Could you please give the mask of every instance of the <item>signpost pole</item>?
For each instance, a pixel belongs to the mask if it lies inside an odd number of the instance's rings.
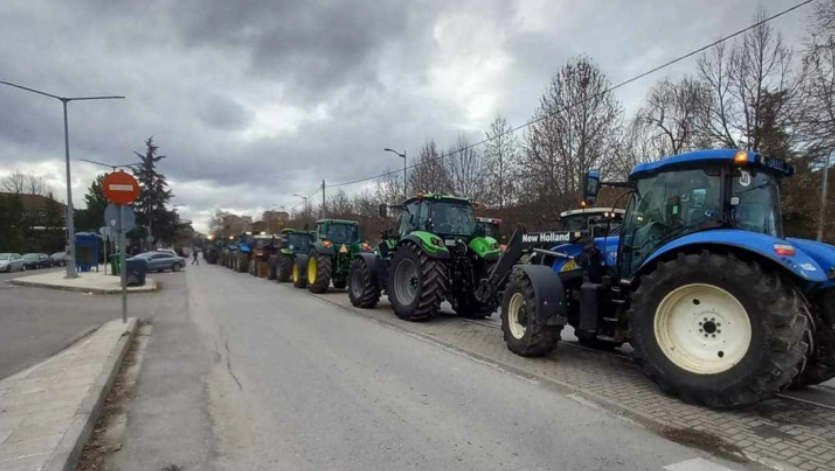
[[[102,234],[104,249],[104,273],[105,277],[107,274],[108,254],[108,250],[107,246],[108,242],[108,238],[106,234]]]
[[[127,278],[126,255],[126,235],[123,226],[123,222],[125,218],[125,212],[126,206],[120,204],[119,221],[118,225],[119,231],[120,259],[121,277],[122,305],[122,317],[123,323],[127,323]]]

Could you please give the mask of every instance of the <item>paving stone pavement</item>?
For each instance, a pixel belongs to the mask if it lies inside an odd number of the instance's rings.
[[[720,451],[742,456],[775,469],[824,471],[835,470],[835,409],[780,397],[740,410],[719,411],[686,404],[659,391],[627,357],[594,351],[562,342],[551,356],[543,358],[524,358],[511,353],[504,344],[501,331],[495,321],[468,321],[452,315],[443,315],[426,323],[412,323],[398,320],[384,298],[376,309],[364,310],[353,308],[345,292],[333,291],[317,296],[322,300],[342,306],[358,314],[437,341],[464,352],[550,383],[615,410],[672,438],[686,441],[694,439],[698,442],[715,440]],[[675,431],[691,432],[683,437]],[[281,285],[286,289],[295,289],[290,285]]]
[[[96,294],[121,294],[121,280],[119,276],[106,275],[102,272],[79,273],[79,277],[74,279],[66,279],[64,271],[59,270],[40,274],[16,278],[8,281],[9,283],[20,286],[37,287],[83,292],[90,292]],[[129,286],[126,290],[130,293],[143,293],[157,291],[157,281],[146,277],[146,284],[142,286]]]
[[[136,319],[130,319],[126,325],[119,320],[109,322],[68,349],[35,366],[0,381],[0,471],[19,471],[62,470],[67,463],[74,460],[88,438],[115,372],[119,367],[129,339],[136,327]]]

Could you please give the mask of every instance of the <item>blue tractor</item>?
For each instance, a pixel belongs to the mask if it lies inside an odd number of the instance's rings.
[[[643,372],[663,390],[686,401],[720,409],[759,402],[786,387],[814,385],[835,377],[835,247],[816,241],[783,237],[779,181],[794,174],[794,167],[751,151],[709,150],[683,154],[635,167],[626,182],[602,182],[598,172],[588,172],[583,183],[586,202],[593,205],[602,184],[624,188],[630,199],[619,234],[596,237],[588,232],[568,234],[550,249],[536,249],[544,263],[517,264],[503,282],[499,273],[481,283],[484,291],[503,289],[501,321],[508,349],[522,356],[544,356],[554,349],[566,324],[573,326],[579,338],[614,347],[628,341]],[[519,251],[509,247],[507,257],[517,257]],[[509,245],[522,245],[515,233]],[[496,267],[511,265],[500,260]]]

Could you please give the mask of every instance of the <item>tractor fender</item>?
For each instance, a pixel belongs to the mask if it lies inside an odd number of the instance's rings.
[[[827,274],[819,264],[799,247],[789,240],[777,238],[769,235],[734,229],[725,229],[698,232],[686,235],[670,242],[657,249],[647,258],[636,272],[636,276],[643,273],[658,260],[665,255],[696,247],[708,248],[713,247],[725,247],[748,253],[755,257],[767,259],[783,269],[793,276],[809,284],[822,284],[827,282]],[[786,256],[778,255],[775,250],[775,245],[786,245],[794,247],[796,253],[792,256]]]
[[[355,255],[354,258],[362,259],[368,268],[369,272],[376,275],[371,278],[373,282],[379,285],[380,279],[384,279],[388,272],[380,273],[377,272],[378,268],[378,257],[373,253],[367,253],[363,252]],[[385,268],[380,263],[380,268]]]
[[[423,231],[415,231],[406,236],[400,241],[398,245],[401,245],[407,242],[411,242],[414,243],[424,251],[428,255],[433,258],[446,259],[450,258],[449,250],[443,245],[443,240],[431,233]],[[441,246],[433,245],[432,240],[436,240],[441,241]]]
[[[550,266],[536,265],[521,265],[516,268],[524,273],[530,281],[533,289],[537,305],[536,311],[540,317],[539,321],[546,325],[563,326],[567,323],[565,295],[565,291],[561,279]]]

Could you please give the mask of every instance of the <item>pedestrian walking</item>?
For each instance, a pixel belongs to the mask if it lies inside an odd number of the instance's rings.
[[[196,248],[195,247],[192,251],[192,257],[193,257],[191,265],[199,265],[198,252],[200,251]]]

